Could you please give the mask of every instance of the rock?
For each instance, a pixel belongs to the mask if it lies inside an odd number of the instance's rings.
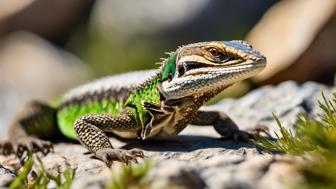
[[[242,158],[233,156],[234,157],[230,157],[236,160],[234,161],[227,162],[223,159],[229,158],[226,156],[221,157],[223,158],[218,157],[216,164],[208,167],[202,174],[203,178],[207,181],[208,188],[255,188],[256,184],[267,173],[268,169],[267,169],[270,165],[274,163],[272,156],[268,155],[266,156],[256,156],[246,157]]]
[[[13,171],[7,168],[6,168],[0,164],[0,186],[9,186],[11,182],[15,179],[16,175]]]
[[[273,113],[279,118],[281,122],[286,128],[293,129],[292,126],[296,120],[296,116],[298,113],[305,112],[311,115],[320,112],[317,102],[320,98],[322,89],[328,97],[336,88],[328,88],[323,85],[311,82],[307,82],[303,85],[299,85],[292,81],[286,81],[275,87],[269,86],[262,87],[249,93],[243,97],[237,100],[229,99],[224,99],[215,105],[203,108],[209,110],[220,109],[229,115],[241,128],[250,129],[258,125],[266,125],[270,130],[272,135],[274,131],[278,131],[278,127],[274,121],[272,114]]]
[[[267,58],[269,63],[264,71],[253,78],[262,85],[267,84],[274,84],[289,80],[294,80],[301,83],[311,80],[332,84],[335,71],[336,71],[336,57],[334,51],[336,47],[336,14],[336,1],[332,0],[318,1],[314,0],[298,1],[284,0],[286,1],[280,1],[267,11],[259,22],[247,36],[247,41],[256,49],[260,50]]]
[[[265,154],[256,149],[254,145],[249,143],[222,140],[212,127],[205,126],[188,126],[180,135],[164,140],[142,141],[131,141],[127,143],[111,138],[113,145],[117,148],[142,148],[147,158],[154,160],[154,165],[144,179],[155,188],[169,187],[178,188],[231,188],[245,188],[249,189],[258,188],[266,188],[277,189],[286,187],[286,183],[297,181],[301,178],[291,159],[285,156]],[[310,114],[319,111],[316,101],[320,96],[321,88],[328,96],[336,88],[328,88],[322,85],[311,82],[299,85],[294,82],[289,81],[276,86],[266,86],[255,90],[240,99],[225,99],[214,105],[208,106],[203,109],[220,110],[230,115],[237,124],[243,129],[248,129],[259,124],[268,126],[271,133],[278,130],[272,116],[272,111],[276,114],[286,128],[291,128],[298,112],[304,111]],[[78,144],[58,143],[55,147],[55,153],[49,154],[42,159],[47,170],[53,174],[58,174],[69,168],[77,168],[76,177],[71,188],[101,188],[106,186],[110,180],[118,175],[114,172],[120,167],[120,163],[116,162],[111,171],[100,161],[92,157],[83,146]],[[0,164],[6,161],[6,157],[0,155]]]
[[[62,43],[65,37],[72,31],[73,31],[75,26],[83,22],[89,11],[90,7],[93,3],[89,1],[84,1],[76,0],[70,1],[64,0],[60,0],[56,2],[39,0],[25,0],[23,1],[17,0],[11,1],[0,1],[0,39],[14,32],[21,31],[23,30],[32,32],[42,36],[45,38]]]
[[[268,169],[267,173],[265,174],[259,182],[256,188],[265,189],[272,188],[276,189],[280,189],[284,188],[284,185],[288,184],[292,181],[298,181],[302,180],[302,179],[301,175],[299,175],[296,169],[293,165],[293,159],[288,157],[276,156],[275,156],[272,163],[267,167]],[[283,182],[273,182],[274,180],[281,181]]]
[[[15,1],[1,1],[0,4],[0,16],[1,20],[15,14],[16,13],[25,8],[29,6],[33,1],[34,0],[17,1],[13,0]]]
[[[73,181],[71,188],[78,189],[88,188],[93,189],[99,189],[104,188],[110,179],[111,178],[111,174],[107,174],[102,173],[98,174],[94,174],[87,172],[85,172],[78,178]]]
[[[151,178],[150,182],[153,182],[154,187],[152,188],[163,188],[166,186],[169,188],[190,188],[201,189],[205,187],[206,185],[195,168],[195,167],[191,165],[192,163],[189,164],[189,166],[185,166],[185,162],[177,160],[173,160],[162,161],[158,162],[155,167],[159,168],[153,172],[152,170],[149,176]],[[162,178],[160,179],[154,179],[156,178]]]

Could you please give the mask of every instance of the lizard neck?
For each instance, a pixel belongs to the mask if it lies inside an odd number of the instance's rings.
[[[145,103],[149,103],[154,105],[155,106],[160,107],[161,100],[161,96],[159,91],[158,86],[161,81],[162,73],[158,73],[154,76],[153,76],[137,87],[130,94],[125,102],[124,106],[130,108],[132,108],[136,111],[133,111],[135,115],[133,115],[134,117],[141,125],[143,128],[150,120],[150,116],[147,111],[144,107],[143,104]]]
[[[161,100],[162,94],[159,88],[162,81],[171,79],[171,78],[175,73],[175,63],[177,54],[178,53],[174,52],[169,54],[171,55],[162,61],[162,66],[158,69],[157,73],[135,88],[130,94],[127,99],[125,103],[125,107],[133,108],[134,110],[133,116],[140,122],[142,127],[144,128],[151,118],[148,111],[143,107],[144,103],[152,104],[152,106],[160,108],[161,104]]]
[[[194,96],[195,101],[194,101],[196,106],[200,107],[206,103],[211,99],[220,93],[227,88],[231,86],[232,85],[228,85],[226,86],[222,86],[210,91],[197,95]]]

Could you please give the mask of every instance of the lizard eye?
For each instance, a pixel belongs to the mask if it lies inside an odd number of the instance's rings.
[[[208,50],[212,56],[217,57],[219,57],[223,54],[220,52],[221,51],[216,48],[212,47],[208,49]]]

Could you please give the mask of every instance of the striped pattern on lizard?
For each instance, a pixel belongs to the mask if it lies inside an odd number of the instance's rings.
[[[52,148],[52,144],[46,140],[62,135],[73,140],[77,140],[99,159],[110,165],[113,161],[132,162],[137,162],[137,158],[143,158],[143,152],[138,149],[125,150],[113,148],[106,133],[113,133],[123,138],[146,140],[153,138],[163,138],[176,135],[184,129],[189,123],[197,125],[213,125],[217,132],[224,138],[229,138],[247,140],[254,137],[254,134],[239,130],[235,123],[223,113],[214,111],[209,112],[199,111],[200,107],[223,90],[237,82],[253,76],[265,68],[267,59],[244,41],[211,41],[191,44],[179,47],[176,51],[170,53],[168,58],[162,60],[162,64],[158,69],[152,70],[133,72],[104,78],[73,89],[66,93],[58,105],[53,106],[37,101],[29,102],[16,116],[10,130],[10,139],[0,144],[0,153],[5,154],[15,153],[19,156],[23,156],[28,151],[41,151],[47,154]]]

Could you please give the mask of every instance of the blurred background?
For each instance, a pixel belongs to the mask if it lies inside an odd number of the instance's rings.
[[[294,80],[300,83],[308,81],[315,81],[333,86],[336,67],[336,0],[269,0],[265,1],[251,0],[163,0],[159,1],[155,0],[138,1],[132,0],[107,0],[93,1],[71,0],[1,0],[0,6],[0,136],[4,136],[4,131],[12,115],[25,101],[34,98],[50,101],[74,86],[99,77],[127,71],[152,68],[156,68],[155,63],[161,58],[166,56],[164,52],[174,51],[180,45],[201,41],[218,40],[231,40],[240,39],[248,41],[254,48],[262,52],[268,58],[268,66],[263,72],[249,81],[245,81],[236,85],[224,93],[220,97],[238,97],[259,86],[270,84],[276,84],[286,80]]]

